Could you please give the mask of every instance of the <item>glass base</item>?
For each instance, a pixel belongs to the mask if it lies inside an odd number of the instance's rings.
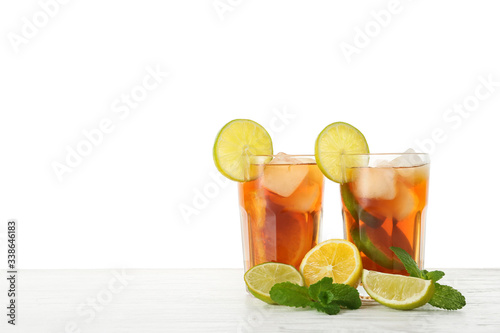
[[[362,286],[361,282],[357,288],[358,292],[359,292],[360,298],[363,301],[372,301],[374,300],[370,297]]]

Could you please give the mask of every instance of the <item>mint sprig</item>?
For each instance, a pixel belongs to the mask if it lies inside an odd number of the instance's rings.
[[[426,270],[420,270],[418,266],[411,256],[404,250],[398,247],[390,247],[390,248],[402,262],[406,270],[410,276],[427,280],[433,280],[435,287],[435,291],[433,296],[428,303],[432,306],[448,310],[457,310],[463,308],[466,304],[466,299],[459,291],[449,286],[436,283],[446,274],[443,272],[438,270],[429,272]]]
[[[278,304],[293,307],[310,307],[322,312],[332,315],[339,313],[341,306],[351,309],[357,309],[361,306],[361,302],[358,291],[354,288],[348,285],[343,284],[333,283],[333,279],[329,277],[325,277],[314,284],[310,285],[309,288],[288,282],[279,283],[274,285],[270,291],[271,299]]]
[[[393,251],[403,264],[406,270],[411,277],[414,277],[421,278],[425,279],[426,276],[424,272],[419,269],[418,266],[411,256],[404,250],[402,248],[396,247],[391,247],[389,248]]]

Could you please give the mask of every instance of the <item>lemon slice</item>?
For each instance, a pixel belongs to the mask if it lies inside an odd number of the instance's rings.
[[[344,154],[366,154],[370,152],[365,138],[361,132],[353,126],[343,122],[336,122],[329,125],[322,130],[318,136],[315,145],[315,157],[318,166],[325,176],[331,180],[338,183],[344,183],[348,181],[350,176],[346,172],[342,170],[342,163],[346,163],[348,157],[350,166],[361,166],[365,164],[368,159],[357,157],[352,157],[344,156]]]
[[[376,301],[390,308],[407,310],[416,308],[426,304],[432,297],[434,293],[435,287],[432,280],[426,280],[418,278],[399,275],[376,272],[376,271],[363,270],[362,279],[363,286],[367,293]]]
[[[302,276],[296,268],[290,265],[280,263],[268,262],[254,266],[245,273],[244,279],[250,293],[260,300],[270,304],[276,304],[271,298],[269,292],[274,285],[274,284],[288,281],[302,286],[305,284]]]
[[[325,277],[331,277],[334,283],[340,283],[347,284],[357,288],[362,271],[362,264],[360,254],[356,246],[352,243],[346,240],[340,239],[333,239],[322,242],[311,249],[304,257],[300,266],[300,270],[305,280],[307,286],[315,283]]]
[[[241,182],[254,179],[257,175],[252,175],[249,168],[250,156],[255,155],[272,155],[273,151],[271,138],[267,131],[261,125],[251,120],[241,119],[237,119],[229,122],[220,130],[216,138],[213,150],[213,156],[215,164],[219,171],[229,179]]]

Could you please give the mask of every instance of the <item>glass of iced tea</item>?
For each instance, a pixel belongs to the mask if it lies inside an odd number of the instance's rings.
[[[430,162],[428,154],[409,152],[399,154],[350,154],[342,157],[342,165],[345,181],[341,186],[342,208],[344,223],[344,234],[345,238],[356,244],[360,251],[363,265],[365,269],[389,273],[408,275],[401,262],[390,249],[391,246],[400,247],[409,253],[417,263],[419,267],[423,268],[424,253],[425,217],[426,213]]]
[[[318,243],[321,219],[324,176],[316,164],[314,155],[288,155],[280,153],[275,155],[250,156],[248,166],[252,180],[239,183],[239,201],[240,207],[245,271],[258,264],[266,262],[279,262],[294,265],[298,270],[302,259],[307,252]]]

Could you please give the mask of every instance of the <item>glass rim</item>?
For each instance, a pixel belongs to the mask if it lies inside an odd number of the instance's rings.
[[[380,156],[401,155],[415,155],[430,156],[430,154],[428,153],[418,153],[420,152],[408,153],[404,152],[402,153],[342,153],[339,155],[354,156]],[[259,157],[275,157],[279,155],[277,154],[256,154],[254,155],[250,155],[248,156]],[[302,156],[315,157],[315,154],[286,154],[286,155],[291,157]]]
[[[417,152],[413,153],[409,153],[403,152],[405,153],[343,153],[340,155],[351,156],[385,156],[404,155],[414,155],[431,156],[427,153],[419,153]]]
[[[305,154],[301,155],[297,154],[286,154],[286,158],[295,159],[295,162],[287,162],[283,161],[282,163],[273,163],[274,159],[279,159],[283,155],[275,155],[265,154],[263,155],[248,155],[248,161],[249,165],[265,165],[269,164],[278,165],[313,165],[311,164],[317,165],[316,158],[315,160],[315,155],[311,154]]]
[[[258,154],[254,155],[248,155],[251,157],[276,157],[279,155],[277,154]],[[314,159],[315,155],[313,154],[286,154],[286,156],[293,157],[304,156],[309,157],[313,157]]]

